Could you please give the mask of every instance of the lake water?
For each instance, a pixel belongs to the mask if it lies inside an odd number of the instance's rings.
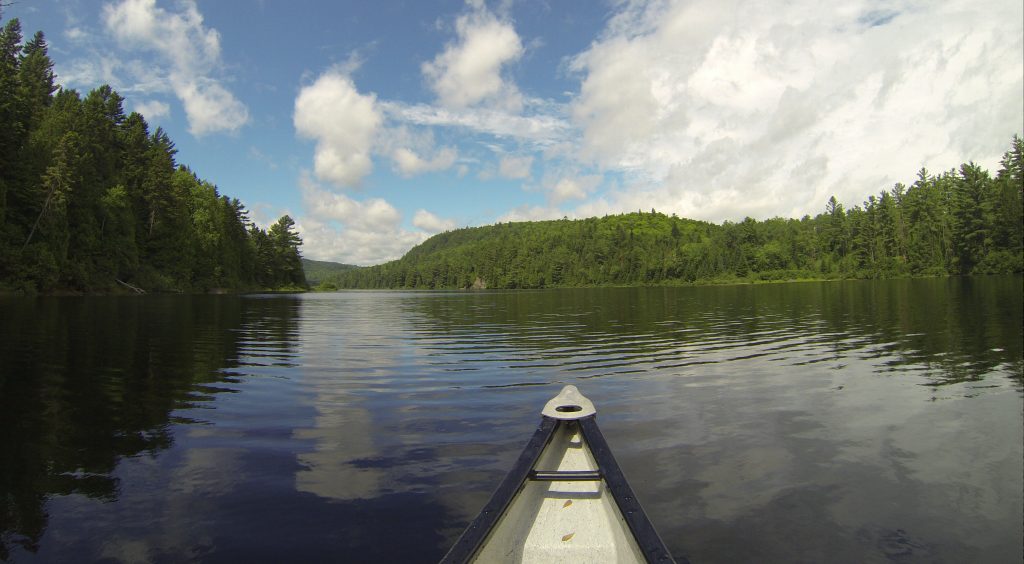
[[[727,287],[558,290],[527,292],[354,292],[304,295],[0,298],[0,558],[16,561],[203,562],[276,561],[430,562],[439,559],[488,498],[535,428],[543,403],[566,383],[576,384],[598,406],[601,428],[651,519],[674,554],[705,562],[1021,562],[1024,543],[1022,281],[1020,277],[783,284]]]

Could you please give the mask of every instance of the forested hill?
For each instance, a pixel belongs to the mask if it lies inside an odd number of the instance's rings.
[[[309,284],[314,285],[321,282],[335,274],[357,268],[358,266],[326,261],[319,261],[302,258],[301,262],[306,279]]]
[[[922,169],[913,185],[898,185],[847,209],[833,198],[823,206],[823,212],[812,218],[752,220],[720,225],[668,216],[654,211],[586,219],[509,223],[439,233],[408,252],[403,258],[386,264],[343,272],[328,280],[328,285],[346,288],[539,288],[557,286],[661,284],[766,280],[894,277],[898,276],[1021,272],[1023,264],[1024,142],[1016,135],[995,176],[971,163],[935,176]]]
[[[298,250],[301,241],[287,215],[266,231],[251,223],[244,206],[175,161],[175,145],[162,128],[152,132],[140,113],[124,114],[122,97],[108,86],[100,86],[83,97],[76,90],[62,89],[55,82],[53,66],[42,31],[23,44],[19,20],[11,19],[0,30],[0,291],[97,291],[131,287],[152,291],[201,291],[214,288],[246,289],[306,286]]]

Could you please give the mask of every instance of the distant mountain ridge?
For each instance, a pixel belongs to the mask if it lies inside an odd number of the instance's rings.
[[[335,274],[346,271],[358,268],[358,266],[328,261],[319,261],[303,258],[301,258],[302,265],[308,284],[315,286]]]
[[[350,270],[329,279],[338,288],[431,288],[435,289],[530,288],[616,284],[660,283],[679,274],[673,271],[648,276],[647,271],[681,244],[701,244],[709,240],[717,226],[705,222],[666,216],[653,210],[598,218],[501,223],[494,225],[458,229],[438,234],[411,249],[400,259],[380,265]]]

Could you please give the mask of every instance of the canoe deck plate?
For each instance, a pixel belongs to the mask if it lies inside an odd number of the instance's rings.
[[[576,420],[596,414],[596,409],[593,403],[587,398],[573,385],[566,385],[557,396],[549,400],[542,411],[542,415],[560,420]]]

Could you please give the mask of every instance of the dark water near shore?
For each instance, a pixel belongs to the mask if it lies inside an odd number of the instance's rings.
[[[203,562],[274,561],[430,562],[439,559],[488,497],[532,432],[544,402],[565,383],[575,384],[598,405],[601,428],[651,518],[673,552],[699,562],[1021,562],[1024,539],[1024,405],[1021,277],[1000,277],[694,288],[607,289],[463,293],[358,292],[293,296],[178,296],[0,299],[0,558],[16,561]]]

